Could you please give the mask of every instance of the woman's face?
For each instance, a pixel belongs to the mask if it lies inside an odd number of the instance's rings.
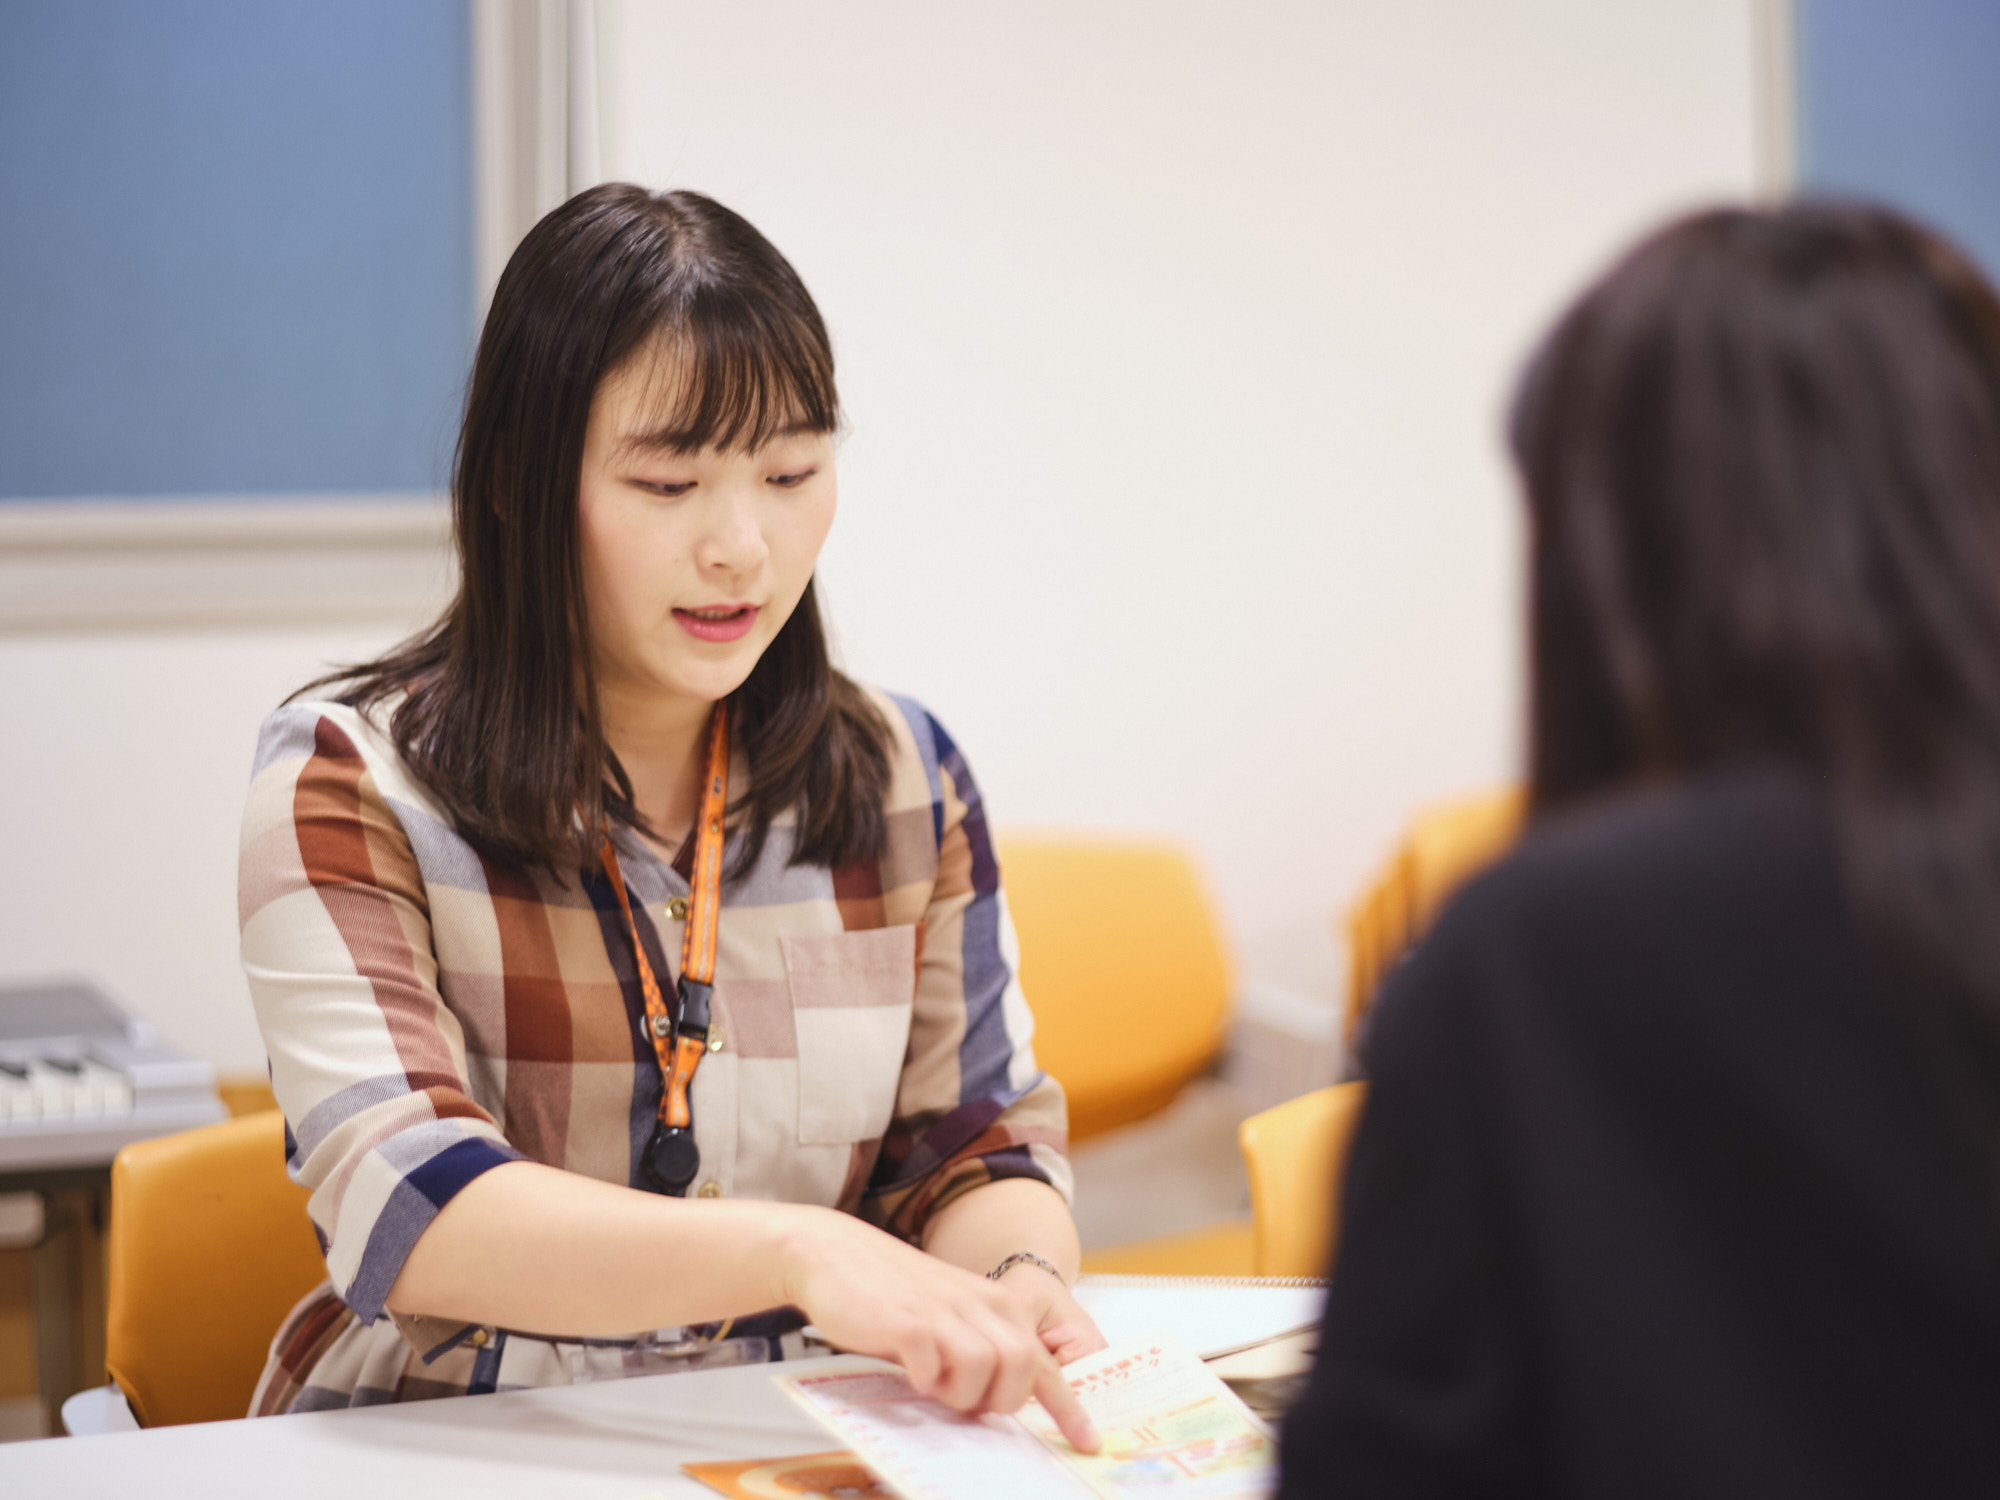
[[[796,606],[811,577],[837,507],[832,435],[809,431],[783,433],[753,452],[681,452],[646,441],[657,420],[658,394],[675,374],[644,351],[601,381],[589,417],[581,475],[579,513],[583,579],[594,668],[601,693],[637,708],[637,700],[667,698],[714,703],[740,687]]]

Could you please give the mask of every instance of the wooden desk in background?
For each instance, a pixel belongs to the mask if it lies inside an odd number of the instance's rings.
[[[42,1227],[35,1244],[0,1248],[0,1401],[16,1402],[32,1393],[42,1409],[44,1421],[54,1426],[62,1401],[74,1392],[105,1380],[106,1289],[103,1238],[109,1203],[109,1165],[0,1173],[0,1194],[39,1193]]]
[[[212,1067],[160,1043],[148,1026],[90,984],[78,982],[0,988],[0,1195],[37,1195],[28,1232],[0,1234],[0,1432],[60,1430],[58,1412],[70,1394],[105,1381],[106,1292],[103,1245],[109,1210],[110,1165],[120,1148],[132,1142],[212,1123],[241,1105],[261,1105],[270,1095],[262,1080],[219,1091]],[[17,1211],[28,1201],[16,1196],[7,1207]]]

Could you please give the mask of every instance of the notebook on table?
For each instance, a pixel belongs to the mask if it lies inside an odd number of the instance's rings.
[[[1164,1331],[1204,1360],[1213,1360],[1317,1329],[1324,1309],[1326,1282],[1313,1278],[1196,1277],[1085,1274],[1073,1288],[1078,1302],[1091,1314],[1110,1345]]]

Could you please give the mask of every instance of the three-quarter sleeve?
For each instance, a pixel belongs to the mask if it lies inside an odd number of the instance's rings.
[[[1031,1044],[1033,1021],[1018,979],[1018,953],[980,793],[961,752],[934,718],[916,704],[894,700],[917,743],[930,785],[938,868],[924,915],[912,1022],[895,1112],[859,1210],[865,1219],[917,1241],[930,1215],[975,1186],[1009,1177],[1044,1181],[1068,1199],[1074,1185],[1066,1157],[1067,1115],[1061,1086],[1037,1066]]]
[[[414,1244],[442,1207],[478,1174],[521,1157],[472,1096],[462,1027],[440,995],[426,889],[410,839],[358,738],[360,724],[344,725],[326,708],[300,705],[279,710],[263,726],[242,832],[238,885],[242,957],[271,1067],[272,1086],[287,1121],[288,1171],[311,1192],[309,1207],[335,1290],[365,1323],[376,1319]]]

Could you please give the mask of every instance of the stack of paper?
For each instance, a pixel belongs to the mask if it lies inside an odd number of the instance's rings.
[[[1110,1345],[1163,1331],[1204,1359],[1213,1359],[1318,1327],[1326,1298],[1325,1283],[1319,1280],[1085,1275],[1075,1285],[1076,1300],[1091,1314]]]

